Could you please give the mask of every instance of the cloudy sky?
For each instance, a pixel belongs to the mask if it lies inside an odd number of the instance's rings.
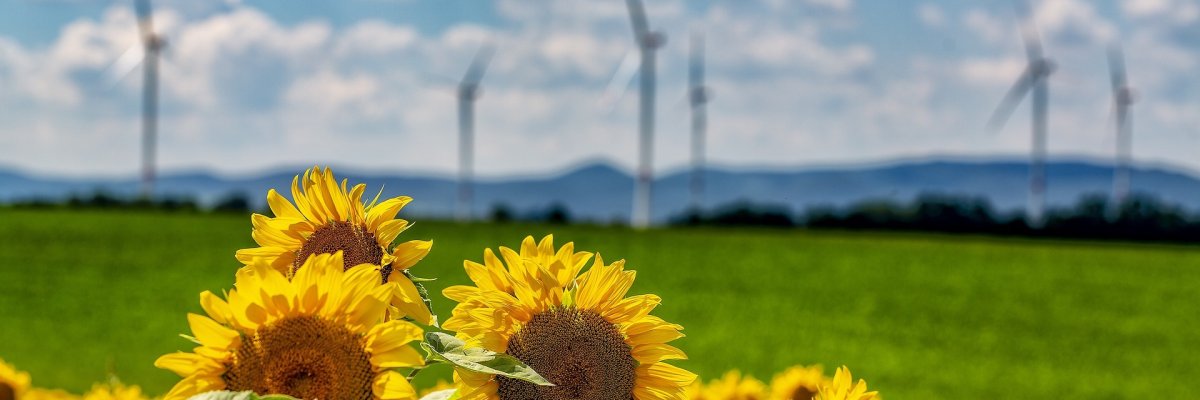
[[[636,90],[605,98],[606,85],[634,45],[623,1],[483,1],[350,0],[334,2],[156,0],[155,22],[168,41],[162,68],[161,167],[168,170],[201,168],[229,174],[319,162],[375,170],[451,173],[457,164],[454,85],[482,43],[491,42],[498,48],[478,104],[478,168],[481,175],[544,173],[589,160],[606,159],[631,169],[635,159]],[[804,0],[686,2],[679,0],[647,0],[651,23],[670,37],[661,55],[656,169],[669,171],[688,164],[688,111],[685,100],[687,36],[698,29],[708,36],[709,83],[715,95],[710,108],[710,159],[727,166],[786,166],[872,162],[924,156],[1024,155],[1029,146],[1027,103],[1000,133],[983,129],[987,116],[1025,65],[1016,20],[1009,2]],[[0,165],[47,174],[132,176],[138,168],[140,70],[113,78],[113,66],[139,40],[130,1],[54,0],[0,0]],[[1136,86],[1135,147],[1137,161],[1200,167],[1200,3],[1190,0],[1035,0],[1036,20],[1058,68],[1051,82],[1050,153],[1057,155],[1108,157],[1114,146],[1105,46],[1115,41],[1125,44],[1131,83]]]

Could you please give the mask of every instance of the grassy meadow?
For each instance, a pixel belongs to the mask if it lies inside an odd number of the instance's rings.
[[[459,224],[418,220],[400,239],[435,239],[434,252],[414,269],[419,276],[439,277],[430,287],[443,320],[453,305],[439,294],[443,287],[466,282],[462,259],[481,260],[483,247],[516,246],[524,235],[555,234],[558,243],[574,241],[579,249],[600,251],[607,259],[626,258],[639,275],[631,293],[657,293],[665,300],[655,314],[685,326],[687,337],[674,343],[692,357],[680,364],[709,380],[734,367],[768,381],[772,374],[794,364],[847,365],[887,399],[1078,399],[1189,398],[1195,390],[1188,385],[1200,372],[1200,247],[1019,240],[964,236],[723,229],[666,229],[635,232],[619,228],[570,226]],[[0,210],[0,357],[31,373],[35,385],[81,392],[112,373],[155,394],[164,393],[178,378],[151,365],[160,354],[192,347],[176,334],[187,331],[185,312],[200,312],[198,292],[230,287],[237,267],[234,250],[252,246],[249,216],[140,213]],[[423,376],[419,385],[431,385],[432,376]]]

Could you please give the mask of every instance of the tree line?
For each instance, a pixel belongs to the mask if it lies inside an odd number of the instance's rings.
[[[1031,226],[1022,211],[997,211],[986,198],[928,193],[906,202],[885,199],[866,200],[846,206],[815,206],[798,213],[783,205],[739,201],[708,210],[690,209],[669,219],[670,226],[733,226],[787,228],[911,231],[1067,238],[1181,242],[1200,242],[1200,214],[1145,193],[1135,193],[1115,207],[1110,207],[1108,196],[1097,194],[1083,196],[1072,206],[1049,208],[1041,226]],[[194,197],[173,195],[158,196],[152,199],[120,196],[101,190],[86,194],[72,194],[63,199],[35,198],[11,202],[9,208],[43,208],[149,210],[172,212],[262,213],[269,214],[269,210],[255,210],[247,195],[241,192],[227,193],[209,206],[202,206]],[[493,223],[522,222],[561,224],[598,221],[576,220],[565,203],[553,203],[542,208],[518,211],[502,202],[494,205],[482,218]],[[624,218],[607,221],[611,225],[626,224]]]
[[[1072,206],[1049,208],[1041,226],[1031,226],[1023,211],[999,212],[983,197],[936,194],[923,194],[908,202],[889,200],[867,200],[843,207],[821,206],[809,208],[796,215],[783,206],[738,202],[706,212],[691,210],[672,219],[672,225],[803,227],[818,229],[883,230],[988,234],[999,235],[1148,241],[1197,242],[1200,238],[1200,215],[1148,194],[1137,193],[1111,208],[1108,196],[1099,194],[1083,196]]]

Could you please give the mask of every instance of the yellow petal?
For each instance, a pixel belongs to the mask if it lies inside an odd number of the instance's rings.
[[[275,217],[303,219],[304,217],[294,205],[282,196],[274,189],[269,189],[267,196],[268,204],[272,212]]]
[[[412,240],[400,244],[395,247],[392,254],[395,258],[392,262],[392,266],[394,270],[401,270],[408,269],[427,256],[431,249],[433,242],[431,241]]]
[[[651,364],[666,360],[679,359],[687,359],[686,354],[682,350],[666,344],[654,344],[650,345],[637,346],[632,352],[633,357],[641,364]]]
[[[184,379],[174,386],[168,394],[163,397],[163,400],[186,400],[198,394],[214,391],[222,390],[226,387],[219,378],[215,379],[204,376],[192,376]]]
[[[237,332],[219,324],[211,319],[207,317],[196,314],[189,313],[187,317],[192,331],[195,338],[205,346],[217,349],[226,350],[234,348],[239,342],[239,336]]]
[[[161,369],[166,369],[179,375],[185,377],[202,373],[218,373],[224,368],[213,359],[192,353],[177,352],[175,353],[167,354],[160,357],[155,361],[154,366]]]
[[[379,228],[381,224],[389,220],[393,220],[400,210],[413,199],[407,196],[401,196],[385,200],[384,202],[376,204],[367,210],[366,225],[369,230],[375,230]]]
[[[637,375],[640,381],[644,379],[650,384],[654,386],[685,386],[690,384],[698,377],[693,373],[678,367],[664,363],[656,363],[638,366]]]
[[[415,399],[416,395],[415,391],[406,378],[400,373],[393,371],[387,371],[380,374],[375,378],[373,388],[373,393],[377,399],[384,400],[404,400]]]
[[[409,225],[408,221],[401,219],[393,219],[382,222],[375,229],[375,235],[378,242],[381,246],[387,246],[391,244],[399,234],[405,230]]]
[[[394,297],[390,303],[403,313],[414,320],[424,324],[433,324],[433,316],[421,297],[419,292],[414,283],[412,282],[400,272],[394,270],[389,277],[389,283],[394,283],[397,287]]]
[[[200,300],[201,306],[210,317],[219,324],[228,325],[232,312],[227,303],[208,291],[200,293]]]
[[[417,350],[410,346],[403,346],[387,352],[375,354],[371,355],[371,363],[380,368],[399,368],[419,366],[424,365],[424,356]]]
[[[422,329],[411,323],[399,320],[392,320],[375,326],[366,334],[366,346],[369,352],[374,353],[380,353],[387,352],[421,339],[424,333]]]

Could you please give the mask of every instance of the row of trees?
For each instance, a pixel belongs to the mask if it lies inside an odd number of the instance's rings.
[[[1200,239],[1200,214],[1192,214],[1181,207],[1144,194],[1133,195],[1116,207],[1111,207],[1106,195],[1083,196],[1074,206],[1049,209],[1041,226],[1030,226],[1023,212],[998,213],[985,198],[975,197],[926,194],[906,203],[887,200],[869,200],[841,208],[829,206],[810,208],[800,215],[793,215],[787,208],[743,202],[721,207],[709,213],[690,211],[672,220],[675,225],[728,225],[785,227],[803,226],[811,228],[897,230],[1077,238],[1194,242]]]
[[[102,190],[98,190],[89,194],[71,194],[63,200],[47,198],[31,198],[13,202],[8,205],[16,208],[39,209],[68,208],[73,209],[134,210],[152,210],[170,212],[200,212],[207,211],[227,213],[245,213],[251,211],[251,206],[248,196],[241,192],[234,192],[227,194],[221,198],[210,207],[202,207],[194,197],[178,195],[162,195],[152,198],[121,196]]]

